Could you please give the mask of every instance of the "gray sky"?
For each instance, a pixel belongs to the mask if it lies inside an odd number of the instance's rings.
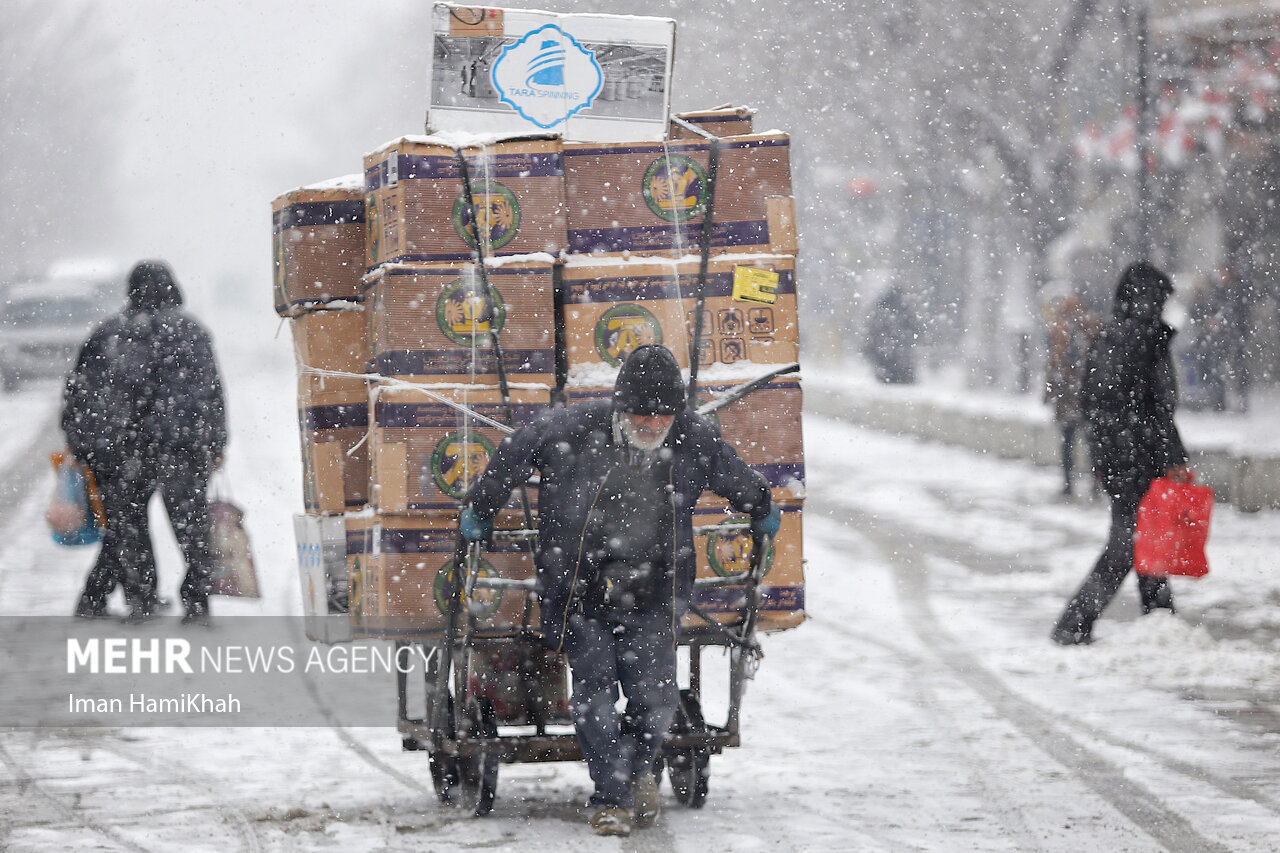
[[[109,24],[118,28],[126,67],[134,74],[132,111],[125,121],[126,135],[120,178],[124,212],[122,258],[159,257],[170,259],[197,309],[219,296],[250,300],[270,312],[270,203],[275,196],[293,187],[360,171],[362,155],[392,136],[421,132],[425,103],[430,4],[379,0],[298,5],[232,0],[132,0],[104,8]],[[359,86],[365,84],[421,94],[416,104],[399,103],[398,115],[362,115],[369,107],[358,102]],[[419,25],[423,30],[422,57],[390,57],[378,49],[378,30]],[[397,68],[412,64],[423,70],[400,75]],[[366,80],[352,79],[361,67],[369,72]],[[390,102],[384,90],[373,102]]]

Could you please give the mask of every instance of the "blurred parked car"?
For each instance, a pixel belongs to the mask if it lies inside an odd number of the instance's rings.
[[[47,278],[15,282],[6,287],[0,300],[0,383],[5,391],[14,391],[31,378],[64,376],[72,365],[81,344],[92,328],[118,307],[124,287],[116,278],[79,278],[67,276],[53,276]]]

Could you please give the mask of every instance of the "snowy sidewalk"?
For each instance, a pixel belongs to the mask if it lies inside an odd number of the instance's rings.
[[[1016,394],[964,387],[961,380],[929,375],[913,386],[888,386],[875,382],[861,367],[849,365],[841,370],[805,368],[806,409],[895,434],[912,435],[1004,458],[1027,459],[1039,465],[1059,465],[1061,440],[1048,405],[1041,402],[1038,393]],[[1200,480],[1214,488],[1218,498],[1249,512],[1280,506],[1280,390],[1271,387],[1256,389],[1248,413],[1177,412],[1176,419]]]

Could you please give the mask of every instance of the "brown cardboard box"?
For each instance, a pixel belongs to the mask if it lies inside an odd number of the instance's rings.
[[[366,263],[369,269],[383,263],[470,260],[479,246],[464,195],[461,169],[454,149],[431,137],[399,139],[364,157],[367,226]],[[479,233],[487,257],[561,252],[566,245],[563,159],[560,138],[524,138],[464,149],[478,217],[487,224]]]
[[[470,263],[394,265],[382,266],[366,278],[367,296],[365,308],[372,369],[381,375],[411,378],[417,381],[498,384],[491,334],[497,332],[508,382],[548,385],[555,383],[555,329],[554,266],[549,260],[502,263],[486,267],[490,299],[485,301],[478,266]]]
[[[365,314],[363,310],[329,310],[308,312],[295,317],[291,322],[296,359],[301,372],[321,372],[364,373],[369,357]]]
[[[282,316],[293,316],[310,309],[344,301],[357,302],[361,297],[360,279],[365,270],[364,259],[365,229],[364,192],[359,175],[326,184],[292,190],[273,201],[274,297],[275,311]]]
[[[369,478],[367,439],[369,426],[368,385],[364,380],[346,377],[330,377],[307,374],[299,378],[298,406],[303,468],[304,506],[308,513],[338,513],[363,507],[368,500]]]
[[[784,630],[798,625],[804,620],[805,596],[802,545],[802,504],[796,502],[783,505],[781,527],[773,542],[772,556],[762,584],[757,630],[765,633]],[[717,534],[697,538],[698,563],[697,578],[707,578],[731,576],[747,571],[750,566],[751,543],[749,531]],[[738,624],[745,599],[743,585],[694,590],[693,604],[721,624]],[[695,526],[715,524],[723,520],[746,521],[746,516],[734,516],[718,511],[696,510]],[[681,623],[686,628],[705,626],[707,622],[690,612]]]
[[[420,516],[388,516],[371,513],[354,519],[348,528],[347,557],[351,624],[355,638],[436,635],[443,633],[457,530],[457,513],[438,512]],[[471,611],[476,617],[475,636],[501,636],[516,633],[526,621],[526,597],[521,591],[476,589],[471,598]],[[533,561],[525,544],[502,544],[483,552],[482,576],[522,580],[533,577]],[[528,625],[536,628],[539,620],[536,599],[528,611]],[[503,518],[498,525],[507,526]]]
[[[441,401],[441,397],[464,406],[472,412],[504,424],[509,421],[498,388],[478,386],[423,386],[416,388],[385,388],[376,390],[370,439],[372,464],[372,505],[383,514],[435,513],[457,509],[463,496],[480,476],[506,433]],[[549,406],[549,387],[539,391],[513,390],[510,395],[517,427],[532,421]],[[518,492],[510,505],[518,506]]]
[[[563,312],[570,383],[578,384],[574,373],[601,364],[617,367],[636,346],[660,342],[674,353],[682,367],[688,367],[696,310],[697,260],[678,262],[654,259],[623,261],[576,259],[563,268]],[[775,364],[797,362],[799,350],[794,257],[782,255],[714,257],[709,265],[704,307],[700,368],[744,362]],[[734,280],[736,268],[771,271],[777,274],[775,301],[770,305],[734,298]]]
[[[746,463],[763,476],[770,485],[773,500],[783,504],[803,500],[805,477],[801,417],[802,393],[799,379],[789,375],[762,386],[739,400],[711,413],[708,417],[719,424],[722,436]],[[569,404],[611,399],[613,386],[569,386],[566,390]],[[699,405],[712,402],[740,382],[700,384],[696,398]],[[707,491],[698,506],[705,509],[725,509],[729,504],[723,499]],[[749,381],[751,377],[744,376],[741,382]]]
[[[754,111],[745,107],[724,107],[716,109],[674,114],[676,118],[680,119],[716,137],[725,137],[751,134],[753,130],[753,119]],[[669,139],[695,139],[700,137],[672,121],[669,131]]]
[[[564,147],[565,188],[568,207],[568,243],[570,252],[597,254],[637,253],[682,256],[698,253],[702,222],[708,200],[710,141],[695,139],[648,143],[566,143]],[[759,252],[794,253],[794,215],[789,154],[789,137],[783,133],[734,137],[720,142],[711,246],[714,252]]]

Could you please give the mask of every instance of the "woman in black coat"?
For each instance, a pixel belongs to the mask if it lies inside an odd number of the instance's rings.
[[[1139,504],[1154,479],[1163,475],[1183,481],[1190,478],[1186,454],[1173,418],[1178,392],[1169,347],[1175,331],[1161,320],[1161,313],[1173,286],[1170,278],[1149,263],[1136,263],[1125,270],[1117,287],[1112,318],[1090,348],[1081,399],[1096,472],[1111,501],[1111,526],[1107,545],[1086,580],[1067,605],[1051,634],[1053,641],[1065,645],[1090,643],[1092,626],[1134,566],[1133,547]],[[1144,614],[1158,608],[1173,609],[1172,593],[1166,578],[1139,576],[1138,585]]]

